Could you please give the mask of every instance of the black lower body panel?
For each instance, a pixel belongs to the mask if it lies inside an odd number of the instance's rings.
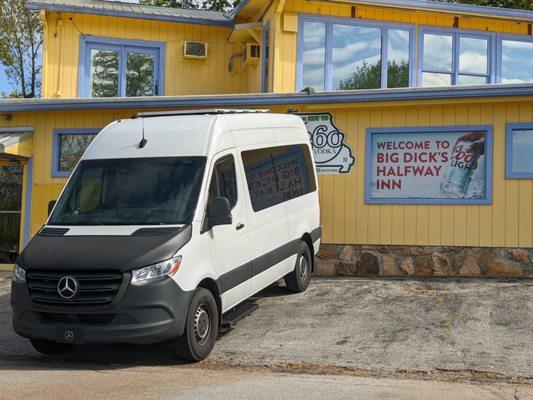
[[[142,286],[128,286],[122,297],[109,306],[103,307],[72,307],[68,305],[52,306],[35,304],[30,299],[26,285],[18,283],[12,283],[11,303],[13,311],[13,326],[16,333],[27,338],[44,339],[58,342],[78,344],[87,343],[128,343],[143,344],[159,342],[179,337],[184,331],[187,309],[193,292],[183,290],[171,279],[167,278],[161,281]]]

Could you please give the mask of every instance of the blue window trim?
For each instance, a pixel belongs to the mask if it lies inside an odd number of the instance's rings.
[[[513,145],[512,147],[513,132],[516,130],[533,130],[533,122],[527,123],[511,123],[507,124],[506,129],[506,179],[533,179],[533,171],[526,173],[517,173],[513,172],[513,168],[512,164],[513,158]]]
[[[267,93],[269,88],[268,87],[268,76],[265,75],[267,65],[266,64],[267,60],[266,59],[266,48],[265,44],[266,44],[267,35],[270,35],[270,22],[267,22],[263,28],[262,33],[261,59],[261,89],[262,93]],[[269,40],[269,62],[271,57],[271,44]]]
[[[502,81],[502,42],[506,40],[513,41],[533,43],[533,37],[525,35],[501,34],[496,34],[496,51],[498,55],[497,59],[496,68],[496,82],[501,83]]]
[[[467,126],[416,127],[396,128],[368,128],[366,132],[365,167],[365,204],[403,204],[408,205],[412,204],[425,205],[488,205],[492,204],[493,192],[493,129],[491,125],[471,125]],[[385,198],[375,199],[370,196],[371,192],[372,148],[372,135],[382,133],[418,133],[422,135],[428,133],[463,132],[479,131],[487,131],[486,148],[486,198],[482,199],[436,199],[432,198],[424,199],[389,199]]]
[[[489,32],[451,28],[442,28],[430,26],[421,26],[419,30],[418,39],[418,61],[417,74],[418,78],[417,85],[422,87],[423,79],[423,72],[451,74],[453,87],[457,84],[457,79],[459,75],[469,76],[484,77],[488,78],[488,84],[492,84],[497,82],[497,59],[501,53],[497,52],[496,41],[496,34]],[[424,70],[423,66],[424,58],[424,34],[448,35],[452,37],[452,71]],[[488,40],[488,74],[459,73],[459,65],[460,51],[459,47],[461,37],[485,39]]]
[[[52,177],[62,178],[69,177],[73,171],[59,171],[59,156],[60,136],[64,134],[98,134],[101,129],[94,128],[96,129],[56,129],[53,131],[52,154]]]
[[[120,53],[119,67],[120,69],[119,97],[124,97],[125,89],[125,62],[124,51],[126,47],[135,48],[157,55],[157,64],[156,68],[157,74],[156,78],[157,82],[157,91],[156,95],[160,96],[164,95],[164,77],[166,45],[164,42],[159,42],[139,40],[120,39],[87,35],[80,35],[79,59],[78,72],[78,98],[89,98],[89,66],[90,58],[88,53],[92,44],[101,48],[118,49]]]
[[[332,91],[332,71],[331,67],[332,49],[331,45],[332,29],[332,24],[340,24],[353,26],[381,28],[382,37],[382,45],[381,49],[382,65],[381,88],[386,88],[387,84],[387,67],[386,69],[388,54],[387,37],[389,29],[405,30],[409,32],[410,41],[409,46],[409,61],[410,65],[409,78],[409,86],[414,86],[415,82],[416,66],[416,25],[412,24],[395,23],[383,21],[364,20],[349,18],[329,16],[319,16],[314,14],[300,13],[298,24],[297,52],[296,75],[296,92],[304,89],[302,80],[303,76],[303,26],[305,21],[320,22],[326,24],[325,53],[325,74],[324,91]]]

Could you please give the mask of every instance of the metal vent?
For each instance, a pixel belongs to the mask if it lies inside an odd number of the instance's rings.
[[[48,228],[43,228],[39,233],[39,235],[46,236],[62,236],[68,232],[70,230],[67,228],[50,228],[46,227]]]

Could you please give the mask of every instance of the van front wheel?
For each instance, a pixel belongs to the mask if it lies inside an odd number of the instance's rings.
[[[311,252],[307,243],[302,241],[299,247],[295,268],[292,272],[285,276],[284,280],[288,289],[293,292],[302,292],[306,290],[310,282],[312,270],[312,265]]]
[[[213,349],[216,339],[218,331],[218,311],[215,299],[210,291],[204,288],[199,288],[195,290],[189,305],[185,327],[183,334],[175,343],[177,355],[184,360],[194,362],[199,361],[207,357]]]

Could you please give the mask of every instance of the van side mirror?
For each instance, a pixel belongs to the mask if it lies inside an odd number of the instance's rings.
[[[49,217],[54,207],[57,202],[57,200],[53,200],[48,203],[48,215]]]
[[[215,197],[208,205],[207,224],[207,228],[210,229],[215,226],[220,225],[227,225],[232,224],[232,220],[231,209],[229,200],[225,197]]]

